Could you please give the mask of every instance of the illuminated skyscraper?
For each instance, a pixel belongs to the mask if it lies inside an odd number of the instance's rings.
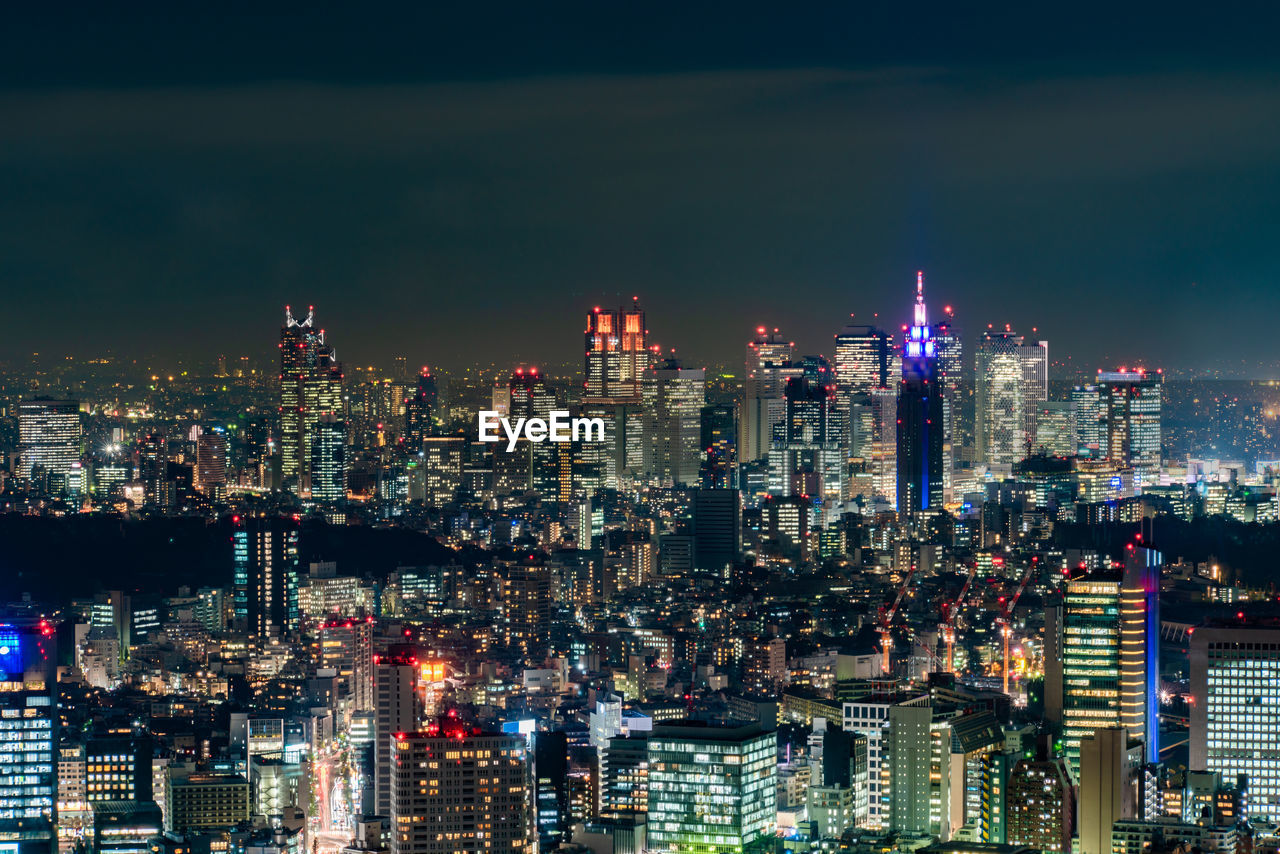
[[[1096,385],[1074,386],[1071,393],[1071,398],[1075,411],[1075,427],[1077,454],[1082,457],[1098,459],[1106,456],[1108,448],[1105,413],[1103,408],[1101,391]]]
[[[972,383],[968,382],[963,362],[963,349],[961,336],[954,324],[952,306],[944,307],[945,319],[934,326],[938,366],[938,381],[942,388],[943,410],[943,486],[944,500],[953,500],[953,480],[957,462],[962,458],[966,444],[972,446]]]
[[[1121,629],[1120,618],[1123,575],[1117,570],[1097,570],[1066,579],[1063,600],[1061,643],[1061,671],[1063,707],[1062,732],[1065,754],[1074,780],[1079,780],[1081,742],[1099,729],[1119,726],[1121,710]]]
[[[253,640],[262,641],[273,635],[279,635],[296,627],[299,614],[298,603],[298,548],[299,524],[295,520],[276,517],[258,517],[236,516],[233,520],[232,544],[233,550],[233,616],[239,629],[246,631]]]
[[[939,376],[938,352],[933,329],[929,326],[923,292],[923,273],[919,273],[912,325],[908,329],[903,346],[902,365],[897,407],[897,508],[901,517],[909,518],[924,510],[941,509],[943,504],[943,448],[944,444],[943,391]]]
[[[509,377],[509,419],[534,418],[549,419],[550,413],[556,406],[555,392],[547,385],[545,376],[535,367],[521,367],[515,369]],[[515,450],[509,453],[522,455],[526,459],[517,468],[527,472],[527,480],[521,489],[534,489],[548,500],[554,500],[559,492],[558,445],[550,442],[535,443],[521,440]],[[508,454],[504,445],[500,443],[494,446],[494,454]]]
[[[462,852],[510,852],[514,854],[532,854],[537,848],[530,761],[525,737],[484,731],[449,718],[420,732],[403,732],[392,736],[388,774],[391,787],[389,810],[392,854],[458,854]]]
[[[324,329],[315,329],[313,310],[301,321],[296,320],[286,305],[285,325],[281,328],[280,346],[281,356],[280,389],[281,467],[285,487],[305,497],[311,492],[311,441],[320,418],[325,415],[342,415],[342,369],[333,349],[326,343]]]
[[[748,344],[746,350],[743,402],[739,435],[740,443],[740,460],[744,463],[754,462],[767,456],[771,446],[774,425],[783,419],[785,412],[784,392],[788,378],[800,375],[801,369],[793,363],[794,344],[785,340],[776,328],[771,334],[763,326],[757,328],[755,337]]]
[[[43,479],[43,484],[52,492],[61,492],[65,487],[68,476],[74,464],[80,461],[81,439],[81,428],[78,402],[73,400],[55,400],[47,398],[38,398],[18,404],[18,420],[20,451],[17,474],[20,479]]]
[[[346,423],[330,412],[321,416],[313,426],[310,467],[311,475],[311,499],[322,502],[338,502],[346,497]]]
[[[1100,448],[1101,456],[1120,466],[1133,466],[1135,481],[1150,485],[1158,481],[1162,460],[1161,441],[1162,373],[1136,370],[1098,371],[1099,413],[1103,423],[1103,433],[1098,439],[1105,442],[1105,449]]]
[[[397,757],[398,742],[403,733],[416,731],[423,706],[418,691],[419,665],[417,659],[403,654],[374,657],[373,670],[374,700],[374,800],[371,811],[379,815],[391,816],[394,792],[398,784],[399,776],[393,772]]]
[[[197,454],[196,477],[198,487],[208,495],[226,485],[227,465],[227,437],[225,429],[221,427],[211,427],[202,431],[197,441]]]
[[[1224,780],[1246,775],[1248,783],[1248,805],[1250,817],[1272,822],[1280,821],[1280,684],[1280,620],[1218,621],[1196,627],[1191,637],[1189,658],[1191,681],[1189,768],[1221,773]]]
[[[5,782],[0,788],[0,849],[20,852],[53,850],[56,816],[58,721],[56,679],[57,658],[55,628],[44,620],[0,618],[0,746],[0,778]]]
[[[642,385],[646,423],[644,430],[645,450],[644,470],[651,480],[659,485],[697,485],[699,478],[703,452],[700,446],[702,410],[706,401],[704,368],[684,368],[676,358],[669,358],[650,367],[646,373]]]
[[[431,373],[428,367],[424,366],[420,371],[414,391],[405,401],[405,438],[406,448],[411,452],[421,451],[424,439],[433,434],[438,400],[438,389],[435,377]]]
[[[847,408],[851,399],[856,396],[868,394],[873,389],[886,387],[890,384],[891,346],[889,333],[870,325],[847,325],[835,337],[834,367],[838,400]]]
[[[646,346],[647,333],[644,310],[640,309],[637,296],[631,306],[613,310],[596,307],[587,317],[587,327],[585,331],[585,369],[584,402],[639,403],[641,396],[641,379],[650,362],[650,352]]]
[[[785,393],[785,417],[782,423],[775,426],[772,447],[769,453],[770,471],[770,492],[776,496],[804,496],[822,501],[825,506],[834,507],[842,500],[844,480],[843,421],[836,400],[834,386],[813,384],[801,376],[788,380]]]
[[[776,737],[774,732],[764,732],[756,725],[726,728],[695,725],[692,721],[657,725],[648,739],[648,850],[657,854],[700,851],[769,852],[774,850],[776,813]]]
[[[1000,332],[987,331],[979,341],[976,352],[975,399],[975,451],[978,460],[989,465],[1011,465],[1027,457],[1029,444],[1034,442],[1036,417],[1039,407],[1047,397],[1047,342],[1025,344],[1022,336],[1008,331]]]
[[[1163,561],[1161,553],[1155,550],[1131,544],[1127,550],[1120,599],[1120,711],[1119,724],[1127,729],[1129,736],[1143,741],[1145,762],[1152,763],[1160,762],[1159,739],[1159,659],[1160,637],[1159,596]]]

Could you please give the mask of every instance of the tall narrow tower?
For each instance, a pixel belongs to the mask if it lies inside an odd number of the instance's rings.
[[[314,307],[310,307],[306,318],[298,322],[286,305],[285,322],[281,329],[280,342],[281,360],[280,389],[281,470],[285,488],[303,496],[310,496],[311,441],[318,423],[326,416],[342,417],[342,368],[332,347],[326,344],[324,330],[314,328]]]
[[[588,315],[585,333],[585,380],[584,399],[596,402],[623,403],[639,403],[641,395],[641,379],[649,364],[650,353],[646,346],[647,334],[644,311],[639,305],[637,296],[630,307],[624,306],[615,310],[596,308]]]
[[[943,391],[939,378],[938,352],[933,328],[929,326],[923,292],[923,272],[918,274],[912,325],[907,329],[902,352],[902,372],[897,410],[897,507],[901,517],[909,518],[922,511],[941,508],[943,500]]]

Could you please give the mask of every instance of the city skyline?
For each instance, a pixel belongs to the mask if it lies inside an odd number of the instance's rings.
[[[92,13],[56,23],[44,10],[23,9],[4,42],[19,73],[0,71],[0,172],[11,189],[0,202],[0,278],[11,290],[10,311],[26,319],[0,343],[0,362],[37,352],[183,355],[256,349],[253,321],[287,303],[313,303],[343,318],[345,347],[372,364],[421,340],[425,351],[562,361],[573,345],[547,333],[565,313],[641,294],[652,315],[668,319],[658,336],[702,362],[714,361],[763,321],[815,353],[850,314],[899,318],[898,281],[924,268],[938,300],[954,304],[966,336],[987,323],[1044,329],[1074,361],[1098,366],[1143,361],[1182,371],[1260,365],[1267,378],[1280,372],[1265,337],[1214,335],[1241,322],[1242,305],[1259,315],[1280,310],[1274,242],[1277,120],[1274,52],[1241,47],[1267,27],[1109,9],[1106,21],[994,15],[980,27],[941,3],[918,13],[816,9],[793,17],[745,14],[734,22],[691,8],[678,32],[598,10],[567,26],[511,10],[511,31],[459,9],[438,18],[391,6],[375,39],[338,51],[351,29],[344,15],[314,11],[297,39],[284,16],[192,27],[178,16]],[[480,37],[471,52],[438,37],[450,29]],[[54,32],[64,50],[33,49]],[[386,333],[411,320],[402,345]]]

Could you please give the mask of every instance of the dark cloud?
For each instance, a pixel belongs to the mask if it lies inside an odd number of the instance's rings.
[[[926,269],[935,301],[953,303],[968,331],[990,322],[1040,328],[1056,354],[1090,362],[1136,360],[1191,367],[1210,359],[1271,359],[1268,341],[1228,333],[1244,320],[1280,309],[1276,291],[1280,118],[1274,73],[1257,71],[1003,75],[996,70],[938,64],[856,71],[833,68],[530,77],[405,85],[273,84],[124,88],[17,88],[0,97],[0,271],[13,324],[0,347],[4,359],[33,350],[173,352],[190,356],[270,352],[281,305],[313,302],[345,359],[364,364],[402,352],[417,360],[574,358],[581,313],[595,303],[641,295],[656,339],[699,360],[736,361],[747,331],[761,321],[785,327],[808,351],[823,348],[849,313],[902,320],[916,268]]]

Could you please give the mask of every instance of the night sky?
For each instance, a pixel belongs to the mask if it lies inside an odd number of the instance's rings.
[[[654,340],[695,362],[737,362],[755,325],[781,326],[805,352],[824,352],[849,314],[895,326],[907,320],[916,269],[924,269],[931,306],[951,303],[968,338],[991,322],[1048,338],[1051,355],[1088,368],[1123,362],[1195,369],[1280,360],[1273,330],[1280,308],[1280,4],[1012,4],[974,13],[958,4],[728,4],[419,4],[320,11],[298,3],[264,15],[248,4],[102,4],[103,8],[7,8],[0,29],[0,273],[4,297],[0,362],[41,354],[271,355],[285,303],[312,304],[346,362],[382,364],[398,353],[417,363],[575,359],[588,308],[640,295]]]

